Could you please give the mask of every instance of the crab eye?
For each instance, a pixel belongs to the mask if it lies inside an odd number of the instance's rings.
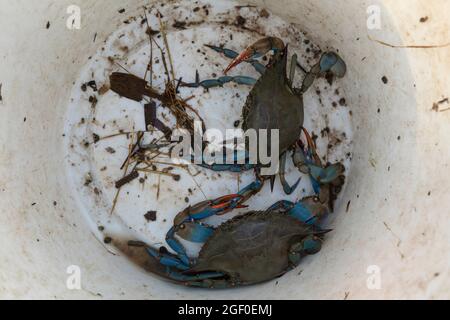
[[[318,197],[314,197],[313,201],[314,199],[314,202],[318,203],[320,200]]]
[[[185,224],[181,224],[179,227],[180,230],[184,230],[186,228]]]

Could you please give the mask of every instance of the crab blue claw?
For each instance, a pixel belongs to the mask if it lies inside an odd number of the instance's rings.
[[[318,238],[314,236],[309,236],[302,241],[302,250],[305,254],[309,255],[313,255],[316,254],[321,251],[322,247],[322,241]]]
[[[216,79],[212,79],[201,81],[197,81],[193,83],[182,83],[182,86],[192,88],[197,88],[202,87],[206,89],[209,89],[217,87],[221,87],[225,85],[227,83],[233,82],[240,85],[247,85],[251,86],[255,85],[257,81],[255,78],[244,76],[237,76],[233,77],[229,76],[224,76]]]
[[[316,222],[317,224],[317,218],[316,214],[312,211],[310,207],[306,205],[302,202],[298,202],[289,212],[289,215],[308,225],[315,225]]]
[[[347,67],[346,64],[340,56],[333,52],[327,52],[321,57],[320,64],[320,70],[322,73],[329,72],[333,73],[335,75],[340,78],[344,77],[347,71]]]
[[[291,195],[298,187],[302,179],[300,177],[297,181],[293,186],[290,186],[284,178],[281,178],[281,182],[283,187],[283,189],[286,195]]]
[[[238,57],[239,53],[238,53],[235,51],[228,49],[220,47],[219,47],[212,45],[204,45],[207,47],[219,53],[223,53],[227,58],[234,59]]]
[[[289,251],[289,260],[291,263],[293,268],[297,267],[301,261],[302,258],[306,255],[312,255],[316,254],[321,251],[322,247],[322,243],[321,239],[314,235],[306,236],[301,242],[296,243],[292,245]]]
[[[253,86],[257,83],[257,80],[254,78],[246,76],[235,76],[232,81],[238,84]]]
[[[253,61],[249,61],[249,62],[254,68],[258,73],[263,74],[266,72],[266,67],[262,64],[255,60],[251,60]]]
[[[225,171],[236,173],[240,173],[255,169],[257,165],[253,164],[250,164],[250,157],[247,151],[243,152],[238,151],[234,151],[233,160],[229,161],[226,154],[223,155],[221,159],[220,158],[214,159],[214,163],[212,164],[205,163],[204,158],[202,164],[199,164],[201,167],[209,169],[216,172],[227,172]]]
[[[187,222],[180,226],[177,231],[177,235],[183,239],[196,243],[204,243],[211,237],[214,232],[214,228],[209,226],[194,222]]]
[[[160,252],[160,251],[150,247],[147,247],[146,250],[149,255],[157,260],[163,265],[167,267],[174,267],[182,271],[186,271],[190,269],[190,266],[183,263],[181,260],[174,256],[170,254],[164,254]]]
[[[173,226],[169,231],[166,236],[166,241],[170,248],[176,252],[177,256],[181,261],[184,265],[188,266],[192,263],[191,262],[184,247],[179,241],[175,239],[176,230]]]
[[[327,184],[331,183],[337,179],[344,173],[345,169],[343,165],[339,163],[337,164],[331,165],[325,168],[313,165],[309,165],[310,170],[310,174],[314,180],[321,184]]]
[[[297,182],[292,186],[290,186],[286,179],[285,175],[286,167],[287,154],[286,153],[281,157],[280,170],[280,177],[281,183],[283,187],[284,192],[288,195],[291,195],[298,187],[301,181],[300,177]]]

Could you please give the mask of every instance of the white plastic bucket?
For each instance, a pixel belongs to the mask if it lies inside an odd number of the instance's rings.
[[[208,299],[267,299],[450,298],[449,269],[449,177],[450,151],[447,140],[450,135],[448,101],[450,94],[450,46],[445,46],[450,40],[449,1],[438,0],[426,4],[419,1],[309,1],[305,0],[249,1],[297,25],[322,47],[339,48],[348,65],[348,75],[341,82],[353,115],[353,162],[346,189],[332,222],[335,232],[330,234],[321,253],[305,261],[296,272],[292,272],[277,281],[254,287],[220,291],[193,290],[166,283],[131,263],[126,257],[109,253],[93,234],[80,209],[69,180],[65,163],[64,122],[72,86],[88,57],[96,52],[102,42],[129,16],[142,13],[142,1],[115,2],[82,0],[76,3],[81,9],[81,30],[70,30],[67,25],[69,1],[12,1],[2,0],[0,14],[0,81],[1,85],[0,120],[0,234],[3,242],[0,248],[0,298],[69,298]],[[79,269],[81,273],[81,290],[72,290],[70,284]],[[380,29],[376,28],[377,11],[380,13]],[[392,46],[417,46],[413,48],[396,48]],[[94,34],[101,41],[93,42]],[[117,13],[124,7],[126,14]]]

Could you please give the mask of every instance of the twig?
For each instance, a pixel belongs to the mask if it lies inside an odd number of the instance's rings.
[[[107,136],[101,137],[96,141],[98,142],[104,140],[113,138],[125,135],[129,135],[133,133],[131,132],[123,132],[115,134],[114,134]],[[140,131],[137,133],[144,133],[146,132]]]
[[[256,8],[256,6],[254,5],[239,5],[237,6],[234,7],[238,9],[247,8]]]
[[[110,214],[113,215],[114,211],[115,211],[120,193],[121,192],[121,188],[118,188],[114,199],[112,209]],[[130,156],[129,157],[128,155],[128,160],[126,161],[126,165],[124,171],[124,177],[127,175],[128,169],[129,168]],[[133,152],[132,151],[134,137],[132,137],[132,140],[129,146],[129,155]]]
[[[136,76],[136,75],[133,74],[127,69],[119,63],[117,62],[113,62],[122,69],[129,74]]]
[[[141,168],[137,168],[136,171],[138,172],[142,172],[147,173],[156,174],[164,176],[166,176],[174,178],[179,177],[179,175],[157,170]]]
[[[131,159],[135,154],[136,153],[136,149],[139,149],[140,143],[144,135],[142,132],[139,132],[137,138],[138,136],[137,141],[133,146],[128,156],[125,161],[121,167],[121,171],[125,166]]]
[[[158,175],[158,182],[157,195],[157,199],[158,201],[160,197],[161,183],[161,175]]]
[[[368,36],[369,40],[379,43],[379,44],[393,48],[401,48],[420,49],[425,49],[442,48],[450,46],[450,42],[445,44],[439,45],[393,45],[383,41],[371,38],[372,37]]]
[[[203,195],[206,201],[208,199],[206,195],[199,184],[196,180],[194,176],[191,173],[191,177],[194,182],[195,183],[197,187]]]
[[[169,43],[168,43],[166,30],[165,23],[162,22],[161,18],[161,14],[158,10],[158,17],[160,25],[161,32],[163,37],[163,41],[164,41],[168,56],[169,56],[169,61],[171,69],[172,79],[174,82],[176,78],[174,70],[172,57],[171,55]]]
[[[150,71],[150,86],[153,87],[153,36],[150,31],[150,25],[148,19],[147,13],[144,7],[144,13],[146,21],[147,27],[147,32],[149,37],[150,43],[150,60],[145,73],[144,80],[146,79],[148,71]]]

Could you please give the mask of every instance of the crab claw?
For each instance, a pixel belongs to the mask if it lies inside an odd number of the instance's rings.
[[[220,210],[221,209],[225,210],[225,212],[218,215],[222,215],[225,214],[229,212],[229,209],[232,209],[235,202],[239,202],[243,197],[242,195],[237,194],[234,194],[230,195],[219,198],[213,202],[211,207],[214,209]]]
[[[262,39],[261,39],[256,42],[250,46],[241,53],[231,63],[225,70],[224,73],[226,74],[232,69],[241,63],[250,59],[258,58],[264,55],[268,52],[272,50],[276,51],[279,50],[283,50],[285,47],[284,43],[281,39],[274,37],[267,37]]]
[[[320,68],[321,72],[330,72],[337,76],[337,77],[342,78],[344,77],[347,71],[347,67],[345,62],[337,53],[333,52],[327,52],[321,57],[320,64]]]
[[[229,66],[225,69],[224,73],[227,74],[228,74],[229,71],[234,68],[241,63],[245,61],[250,59],[254,54],[255,53],[251,46],[244,51],[237,57],[233,60]]]

